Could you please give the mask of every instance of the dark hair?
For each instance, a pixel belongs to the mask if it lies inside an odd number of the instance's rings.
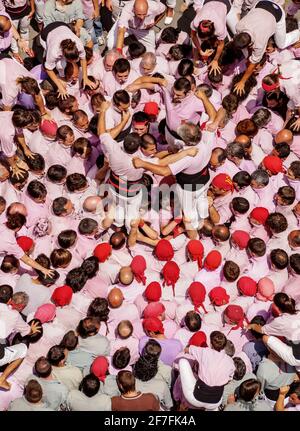
[[[245,171],[240,171],[233,176],[232,181],[237,184],[238,184],[239,187],[242,188],[248,187],[251,183],[251,177],[249,173]]]
[[[201,20],[199,23],[198,30],[197,28],[197,33],[200,39],[209,38],[211,38],[215,33],[215,27],[213,22],[209,20]],[[201,29],[204,28],[205,28],[205,30]]]
[[[135,390],[135,377],[133,373],[129,371],[122,370],[117,374],[117,378],[116,379],[118,387],[122,395],[123,394]]]
[[[186,59],[182,59],[178,65],[177,72],[181,77],[185,77],[188,75],[193,75],[194,69],[194,65],[192,60],[185,58]]]
[[[184,322],[186,327],[187,327],[190,332],[196,332],[200,330],[202,322],[201,316],[195,311],[191,310],[192,311],[187,312],[184,318]]]
[[[58,366],[61,361],[65,359],[64,347],[60,345],[53,345],[48,352],[47,357],[47,358],[49,362],[52,366]]]
[[[141,138],[138,134],[133,132],[133,133],[128,133],[124,140],[123,145],[125,152],[129,154],[133,154],[137,151],[141,144]]]
[[[292,394],[296,394],[299,400],[300,400],[300,382],[298,381],[293,381],[290,386],[289,394],[292,395]]]
[[[246,366],[244,361],[239,357],[234,357],[233,360],[235,367],[235,371],[233,376],[233,380],[239,381],[240,380],[245,376],[246,372]]]
[[[129,104],[130,102],[130,98],[129,93],[125,90],[119,90],[115,92],[113,96],[113,103],[118,106],[122,103],[123,104]]]
[[[110,245],[111,245],[114,250],[119,250],[125,245],[126,241],[126,235],[123,233],[125,232],[116,232],[112,234],[109,240]]]
[[[99,322],[97,318],[91,317],[87,317],[84,319],[80,320],[80,321],[76,329],[76,330],[78,334],[81,338],[85,339],[98,333],[98,326]]]
[[[24,226],[26,222],[26,218],[23,214],[17,213],[13,214],[7,215],[7,220],[6,225],[8,229],[14,230],[19,229]]]
[[[87,138],[81,137],[77,139],[76,139],[72,147],[72,151],[73,155],[77,154],[81,156],[83,156],[88,149],[88,156],[85,156],[85,158],[88,158],[92,150],[92,146],[90,142]]]
[[[79,60],[79,53],[78,49],[76,45],[76,42],[71,39],[65,39],[61,42],[60,46],[62,50],[62,52],[66,59],[70,61]]]
[[[241,383],[238,390],[239,394],[239,399],[240,397],[243,401],[248,402],[252,401],[257,393],[261,388],[261,384],[258,380],[254,379],[248,379]]]
[[[12,298],[13,294],[13,290],[11,286],[4,284],[0,286],[0,303],[4,303],[5,304]]]
[[[70,248],[71,247],[75,244],[77,238],[77,234],[76,231],[72,230],[65,230],[61,232],[60,232],[57,238],[58,243],[61,248],[66,249]]]
[[[60,346],[69,351],[71,351],[75,350],[78,344],[78,337],[75,332],[76,331],[70,330],[64,336],[60,343]]]
[[[42,388],[40,384],[37,380],[33,379],[29,380],[24,389],[24,396],[26,400],[30,403],[35,404],[41,401],[43,394]]]
[[[53,213],[57,216],[61,216],[62,215],[66,212],[65,207],[67,205],[68,201],[68,199],[64,197],[57,197],[59,198],[55,198],[52,203],[52,209]]]
[[[20,263],[18,259],[13,255],[6,255],[3,259],[2,263],[0,268],[2,272],[6,273],[10,273],[13,269],[19,269],[20,265]]]
[[[84,286],[88,278],[87,276],[81,267],[77,267],[69,271],[66,277],[66,284],[71,287],[74,293],[79,292]]]
[[[67,170],[64,166],[56,164],[49,167],[49,168],[47,171],[47,176],[50,181],[54,183],[59,183],[64,179],[66,178],[67,174]]]
[[[133,42],[128,45],[128,52],[132,60],[140,57],[146,52],[146,47],[141,42],[137,41],[138,42]]]
[[[145,123],[147,122],[147,124],[150,120],[149,116],[143,111],[138,111],[134,113],[132,117],[132,122]]]
[[[210,341],[212,349],[213,349],[219,352],[223,350],[225,347],[227,342],[227,338],[226,337],[222,332],[218,331],[212,331],[210,335]]]
[[[35,153],[33,158],[26,157],[26,162],[30,170],[34,172],[39,171],[44,171],[45,167],[45,160],[43,156],[41,154],[37,153]]]
[[[50,259],[51,263],[54,268],[59,268],[64,266],[64,265],[68,266],[72,259],[72,255],[68,250],[59,248],[61,249],[55,249],[51,252]]]
[[[234,261],[227,260],[224,265],[223,268],[223,274],[225,278],[228,282],[232,282],[236,281],[239,277],[240,273],[240,268],[237,263],[233,262]]]
[[[46,357],[42,356],[36,360],[34,367],[34,372],[37,376],[42,378],[46,378],[50,376],[52,371],[52,367],[49,361]]]
[[[48,93],[44,95],[46,104],[46,107],[50,110],[52,110],[58,106],[58,102],[59,98],[58,99],[58,94],[57,92],[53,90]],[[47,80],[46,82],[48,82]],[[42,86],[41,87],[42,89]]]
[[[160,36],[160,40],[166,43],[171,44],[176,44],[179,36],[180,30],[176,28],[172,27],[167,27],[163,29]]]
[[[113,366],[117,369],[123,369],[128,366],[128,365],[130,361],[130,351],[127,347],[123,347],[115,351],[115,352],[112,357],[112,362]]]
[[[233,210],[239,213],[240,214],[246,214],[249,210],[250,206],[249,202],[246,198],[240,197],[236,197],[232,199],[232,204]]]
[[[174,82],[174,89],[178,91],[184,91],[184,94],[187,94],[190,90],[191,92],[191,84],[189,80],[183,77],[178,79]]]
[[[271,118],[271,113],[268,109],[264,108],[259,108],[259,109],[255,111],[251,118],[254,122],[258,128],[260,128],[264,127],[270,122]]]
[[[69,192],[72,192],[79,191],[85,187],[86,187],[88,183],[86,178],[83,174],[77,173],[73,173],[69,175],[68,175],[66,179],[66,186]]]
[[[262,239],[258,238],[251,238],[248,243],[247,248],[250,251],[259,257],[264,256],[266,252],[266,245],[264,241]]]
[[[296,160],[298,161],[294,161],[290,164],[289,168],[292,172],[296,179],[300,179],[300,160]]]
[[[23,109],[15,109],[12,116],[12,122],[15,128],[25,128],[33,124],[39,124],[41,121],[41,116],[38,110],[31,110],[31,111]]]
[[[99,261],[95,256],[91,256],[83,261],[81,265],[81,267],[88,278],[89,279],[93,279],[91,278],[95,277],[99,270]]]
[[[273,249],[270,254],[270,260],[273,265],[279,270],[281,270],[287,268],[288,264],[288,255],[285,250],[279,249]]]
[[[60,140],[64,141],[67,137],[70,134],[74,134],[74,133],[71,127],[67,125],[62,125],[57,129],[56,136],[56,140]],[[74,99],[72,103],[76,100],[75,99],[73,96],[73,99]],[[67,100],[72,96],[68,96]],[[62,110],[61,108],[60,110]]]
[[[227,95],[222,99],[222,106],[226,111],[230,118],[233,114],[238,108],[239,101],[237,96],[235,94],[231,93]]]
[[[81,235],[90,235],[98,228],[98,224],[96,220],[89,218],[85,218],[81,220],[78,226],[78,230]]]
[[[288,227],[288,223],[286,217],[282,214],[278,212],[270,213],[266,221],[266,226],[270,229],[275,233],[277,234],[285,231]]]
[[[253,88],[257,85],[257,81],[254,75],[251,75],[247,80],[245,83],[244,92],[242,95],[238,95],[234,92],[234,88],[237,83],[242,79],[243,73],[243,72],[239,74],[234,76],[231,85],[230,92],[236,94],[237,98],[238,96],[239,103],[245,100],[248,96]]]
[[[129,71],[130,71],[130,64],[128,60],[124,58],[120,58],[116,60],[112,68],[113,73],[123,73]]]
[[[256,324],[262,326],[263,326],[266,324],[266,320],[260,315],[255,315],[257,316],[253,317],[250,323],[252,324]],[[251,329],[250,332],[254,338],[258,339],[262,339],[263,336],[264,335]]]
[[[286,294],[282,292],[278,292],[280,293],[276,293],[273,299],[274,304],[279,308],[281,312],[291,314],[293,315],[297,313],[295,305],[295,300]]]
[[[110,310],[109,308],[107,299],[103,298],[95,298],[91,303],[87,311],[87,317],[95,317],[100,321],[107,322],[107,321],[109,317]]]
[[[58,103],[58,109],[63,113],[69,113],[72,111],[74,103],[76,102],[76,98],[74,96],[70,95],[67,95],[69,96],[65,99],[59,98]],[[60,130],[60,129],[64,127],[64,128],[69,131],[65,134],[74,133],[70,127],[66,125],[62,125],[64,126],[59,127],[57,131],[58,134]],[[63,138],[58,138],[61,139]]]
[[[42,183],[37,180],[34,180],[30,182],[27,187],[27,192],[30,197],[34,199],[43,198],[45,198],[47,195],[47,190],[43,183]]]
[[[147,355],[142,355],[133,366],[133,373],[135,377],[144,382],[146,382],[152,379],[157,375],[158,369],[158,359],[151,357]]]
[[[292,254],[290,257],[289,263],[291,268],[295,273],[299,275],[300,273],[300,254],[298,253],[294,253],[296,254]]]
[[[288,157],[290,154],[291,150],[290,146],[286,143],[282,142],[274,145],[275,152],[276,150],[277,155],[280,159],[284,159]]]
[[[294,203],[296,196],[295,190],[293,187],[289,186],[284,186],[279,188],[277,193],[281,198],[283,201],[284,205],[291,205]]]
[[[142,356],[147,357],[158,360],[161,354],[162,348],[160,344],[154,339],[149,339],[145,345],[142,351]]]
[[[94,396],[99,392],[100,386],[100,382],[99,380],[94,374],[90,373],[83,378],[80,384],[79,389],[85,395],[90,398]]]
[[[236,34],[233,39],[233,43],[236,49],[243,49],[247,47],[251,42],[251,38],[249,34],[245,32],[241,32],[237,34]]]

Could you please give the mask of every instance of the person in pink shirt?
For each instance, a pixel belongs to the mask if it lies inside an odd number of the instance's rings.
[[[103,85],[104,91],[107,96],[113,97],[114,93],[119,90],[124,90],[128,86],[134,82],[139,76],[135,70],[132,70],[130,64],[128,60],[123,58],[120,58],[115,61],[111,72],[107,72],[104,76],[103,81]]]
[[[213,199],[212,205],[209,208],[209,214],[210,218],[213,223],[220,224],[224,223],[230,219],[231,215],[231,211],[229,205],[231,201],[234,188],[231,178],[225,174],[219,174],[212,180],[210,188],[207,195]]]
[[[266,245],[264,241],[259,238],[253,238],[249,240],[247,248],[247,252],[249,256],[249,266],[245,269],[244,274],[252,278],[256,281],[265,276],[269,273],[269,267],[267,259],[266,250]]]

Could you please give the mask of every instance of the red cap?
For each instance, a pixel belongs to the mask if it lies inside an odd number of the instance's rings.
[[[204,248],[200,240],[190,240],[188,244],[187,245],[187,249],[191,258],[193,261],[197,260],[198,262],[198,268],[201,269],[202,267],[202,261],[204,254]]]
[[[17,243],[22,249],[24,252],[28,252],[32,247],[34,243],[32,239],[30,237],[26,236],[21,236],[16,239]]]
[[[225,289],[222,287],[216,287],[212,289],[209,294],[209,297],[212,303],[213,304],[217,306],[221,306],[229,303],[230,297],[227,293]]]
[[[232,324],[237,324],[231,329],[234,330],[243,327],[243,322],[245,318],[243,308],[237,305],[228,305],[224,312],[224,314]]]
[[[266,208],[262,207],[257,207],[253,209],[250,214],[250,218],[252,218],[258,222],[264,225],[269,215],[269,211]]]
[[[269,155],[265,157],[264,158],[262,162],[263,166],[268,170],[274,175],[275,175],[281,172],[285,172],[285,170],[283,167],[283,163],[281,159],[277,156]]]
[[[168,261],[164,266],[162,270],[162,274],[164,279],[163,286],[167,285],[168,286],[172,285],[173,293],[175,296],[174,288],[175,290],[175,285],[179,278],[180,273],[180,269],[176,262],[172,261]]]
[[[233,191],[234,188],[233,183],[229,175],[222,173],[217,175],[213,178],[213,179],[211,183],[215,188],[221,189],[227,191]]]
[[[110,255],[112,250],[112,248],[110,244],[105,242],[96,246],[96,247],[94,250],[93,255],[98,258],[99,262],[102,263],[106,261]]]
[[[199,331],[193,334],[188,343],[189,346],[206,347],[207,347],[207,339],[206,335],[203,331]]]
[[[250,236],[246,231],[238,230],[234,232],[233,232],[231,236],[231,237],[238,246],[241,249],[245,249],[247,246],[250,239]]]
[[[52,120],[43,120],[40,125],[40,129],[41,133],[45,134],[52,137],[55,137],[58,129],[58,126],[56,122]]]
[[[108,369],[109,369],[109,363],[106,357],[102,356],[98,356],[93,362],[90,369],[91,373],[93,373],[100,381],[104,382],[106,378]]]
[[[56,313],[56,308],[54,304],[46,303],[37,308],[37,309],[34,315],[34,318],[40,320],[42,324],[52,321],[55,317]]]
[[[164,328],[161,320],[156,317],[151,317],[143,320],[143,327],[145,331],[150,332],[157,332],[161,334],[164,334]]]
[[[146,307],[143,312],[143,316],[146,320],[146,318],[154,317],[158,317],[164,313],[165,312],[165,308],[164,305],[159,302],[150,302]]]
[[[135,256],[132,261],[130,265],[132,271],[137,282],[140,283],[146,284],[146,277],[144,273],[146,269],[146,261],[144,257],[142,256]]]
[[[241,294],[245,296],[255,296],[257,291],[257,285],[256,281],[249,277],[245,276],[244,276],[240,278],[237,283],[237,286]]]
[[[201,306],[205,312],[206,314],[207,312],[203,304],[205,299],[206,294],[206,290],[204,285],[202,283],[198,282],[192,282],[189,287],[188,290],[188,294],[193,304],[196,311],[199,311],[199,307]]]
[[[70,304],[70,303],[72,299],[73,291],[71,287],[67,285],[62,285],[64,286],[58,287],[56,288],[53,293],[51,299],[54,303],[56,306],[60,306],[62,307],[67,305]]]
[[[144,296],[147,301],[152,302],[156,302],[160,300],[162,293],[162,291],[161,286],[159,282],[151,282],[147,287],[145,291],[144,292]]]
[[[204,264],[204,266],[207,270],[212,271],[213,271],[218,268],[221,264],[222,260],[222,256],[220,252],[216,250],[212,250],[214,251],[209,252],[205,259]]]
[[[168,261],[172,260],[174,256],[174,252],[173,248],[171,244],[168,240],[164,239],[160,239],[155,248],[155,254],[159,261]]]
[[[144,106],[144,112],[149,115],[157,116],[159,113],[159,108],[157,103],[155,102],[146,102]]]

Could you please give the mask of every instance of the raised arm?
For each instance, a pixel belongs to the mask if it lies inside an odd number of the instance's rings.
[[[202,102],[204,106],[205,110],[205,111],[209,117],[209,121],[213,122],[215,119],[217,115],[216,109],[215,108],[208,98],[204,92],[200,90],[196,90],[195,94]]]

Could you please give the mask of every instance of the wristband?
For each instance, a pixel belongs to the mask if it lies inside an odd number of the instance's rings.
[[[138,226],[141,227],[143,227],[145,225],[145,221],[143,220],[140,221]]]
[[[178,225],[179,224],[182,222],[182,218],[178,217],[174,219],[174,223],[175,221]]]
[[[123,54],[122,49],[123,48],[116,48],[117,51],[121,54]]]

